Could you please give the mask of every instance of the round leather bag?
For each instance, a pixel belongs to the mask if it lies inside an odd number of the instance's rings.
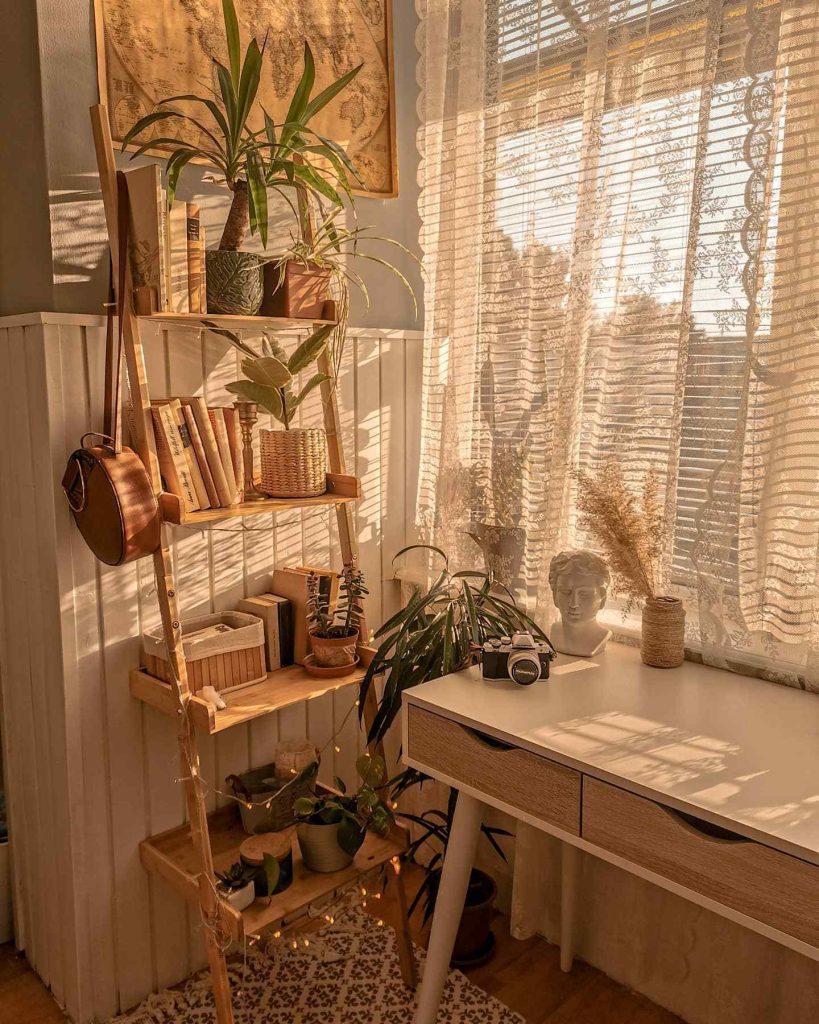
[[[70,455],[62,484],[77,526],[87,544],[98,559],[109,565],[120,565],[155,552],[162,542],[158,505],[148,474],[140,458],[132,449],[123,446],[117,453],[111,445],[103,444],[78,448]]]

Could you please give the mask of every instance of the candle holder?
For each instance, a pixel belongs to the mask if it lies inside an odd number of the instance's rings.
[[[269,496],[255,488],[253,476],[254,460],[252,443],[253,435],[253,429],[258,417],[258,403],[246,401],[235,401],[234,406],[238,414],[241,430],[244,479],[243,486],[243,502],[265,501]]]

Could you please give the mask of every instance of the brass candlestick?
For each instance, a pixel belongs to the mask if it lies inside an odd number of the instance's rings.
[[[236,401],[233,406],[237,411],[242,434],[244,483],[243,484],[243,502],[251,502],[267,500],[268,496],[256,489],[253,477],[254,464],[253,445],[253,429],[258,417],[258,403],[246,401]]]

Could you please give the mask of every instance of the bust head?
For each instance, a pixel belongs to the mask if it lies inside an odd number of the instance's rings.
[[[599,651],[609,635],[608,631],[596,623],[596,615],[605,606],[610,580],[609,570],[604,560],[592,551],[581,549],[561,552],[550,561],[549,582],[554,602],[562,618],[553,628],[553,641],[558,649],[564,653],[588,656]]]

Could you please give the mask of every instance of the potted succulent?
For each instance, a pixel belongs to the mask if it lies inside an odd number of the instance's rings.
[[[268,192],[298,186],[341,202],[337,187],[348,193],[352,166],[340,146],[310,130],[308,122],[354,78],[361,66],[350,71],[311,99],[316,74],[311,48],[305,43],[303,73],[293,95],[284,123],[277,127],[267,113],[256,106],[264,51],[252,38],[242,60],[239,27],[233,0],[222,0],[229,67],[213,59],[217,89],[213,96],[177,95],[161,100],[153,111],[138,120],[124,138],[123,147],[144,138],[134,157],[156,147],[175,147],[167,161],[167,201],[172,204],[181,170],[193,159],[217,167],[233,197],[218,249],[206,252],[208,312],[255,316],[261,306],[263,292],[262,269],[265,259],[257,253],[240,250],[249,232],[258,233],[263,247],[268,243]],[[184,141],[184,137],[145,134],[164,121],[198,141]],[[253,131],[249,122],[263,122],[264,127]],[[317,155],[330,171],[311,161]],[[197,114],[187,112],[190,104]]]
[[[338,674],[351,670],[358,661],[356,650],[359,639],[358,620],[363,611],[361,599],[368,594],[361,571],[348,564],[342,570],[339,602],[332,613],[329,609],[329,598],[321,595],[319,576],[313,572],[309,574],[307,582],[307,621],[312,650],[312,661],[318,668],[342,670]]]
[[[325,431],[320,428],[292,428],[293,418],[299,406],[311,391],[332,378],[328,374],[316,372],[297,393],[294,386],[297,375],[325,352],[333,327],[325,325],[309,336],[289,357],[279,342],[267,336],[263,340],[263,356],[252,354],[243,359],[241,367],[246,378],[227,384],[227,390],[250,402],[255,402],[283,425],[283,430],[261,430],[261,489],[275,497],[304,497],[322,495],[326,490],[327,445]]]
[[[240,912],[248,907],[255,898],[255,886],[252,870],[238,860],[223,872],[216,872],[216,881],[217,892],[235,909]]]
[[[365,753],[356,761],[356,768],[362,782],[354,794],[348,795],[343,780],[336,778],[335,783],[338,792],[314,792],[311,796],[298,798],[293,809],[297,819],[297,835],[304,863],[309,869],[318,872],[335,872],[349,866],[364,841],[367,830],[383,836],[394,821],[391,809],[378,795],[378,790],[385,780],[385,767],[383,758]]]

